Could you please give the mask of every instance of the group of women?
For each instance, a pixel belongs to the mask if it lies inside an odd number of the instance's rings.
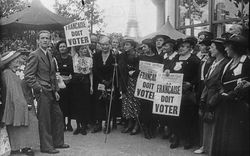
[[[111,129],[108,117],[113,120],[113,128],[116,128],[116,119],[119,115],[125,123],[121,133],[130,133],[130,135],[136,135],[142,130],[146,139],[150,139],[156,136],[156,130],[163,132],[163,138],[168,139],[171,143],[169,148],[177,148],[183,139],[184,145],[184,149],[189,149],[194,145],[197,138],[200,139],[200,148],[194,151],[196,154],[207,153],[212,156],[225,156],[236,155],[243,156],[249,154],[249,122],[248,117],[249,113],[250,69],[250,61],[247,55],[247,39],[240,34],[231,33],[230,37],[226,38],[213,38],[212,33],[204,31],[198,34],[198,40],[194,37],[188,37],[184,39],[174,40],[165,35],[158,35],[151,39],[146,39],[139,45],[132,39],[128,38],[121,44],[118,39],[105,36],[101,36],[99,42],[100,48],[96,49],[96,45],[84,45],[72,48],[68,48],[64,40],[58,42],[55,48],[57,52],[54,52],[54,58],[57,65],[57,71],[66,86],[60,89],[60,96],[61,98],[59,102],[65,118],[67,117],[67,123],[65,123],[65,131],[74,131],[71,123],[71,119],[76,119],[77,126],[73,133],[75,135],[79,134],[86,135],[89,123],[95,123],[92,133],[98,132],[102,130],[102,122],[105,121],[104,132],[109,133]],[[184,75],[183,80],[182,97],[179,117],[157,115],[152,113],[153,102],[136,98],[134,94],[136,84],[139,73],[139,61],[145,61],[164,64],[164,71],[167,76],[171,73],[181,73]],[[3,60],[8,57],[3,55],[1,66],[2,70],[3,84],[11,85],[13,92],[20,96],[25,96],[17,93],[22,88],[18,88],[21,84],[15,75],[19,53],[12,53],[12,60]],[[27,118],[20,119],[14,114],[14,120],[5,111],[2,120],[8,126],[11,134],[12,125],[27,125]],[[24,109],[25,116],[29,115],[29,110],[33,110],[33,100],[26,100],[31,103],[21,102],[20,109]],[[199,51],[194,51],[198,45]],[[7,107],[6,111],[13,108]],[[13,83],[19,83],[19,85],[11,84]],[[14,121],[14,123],[9,123],[9,121]],[[199,131],[201,135],[198,138]],[[23,107],[25,105],[30,107]]]

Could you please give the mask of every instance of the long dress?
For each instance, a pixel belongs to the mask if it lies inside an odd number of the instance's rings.
[[[3,117],[2,122],[4,122],[7,127],[7,129],[9,136],[11,147],[13,151],[21,149],[27,147],[31,147],[35,148],[39,147],[38,123],[38,121],[36,117],[34,104],[33,102],[30,88],[10,69],[5,69],[2,74],[3,85],[4,97],[3,95],[5,106],[4,113]],[[28,109],[28,105],[30,105],[30,109]]]
[[[224,71],[222,77],[222,81],[224,92],[228,94],[228,96],[221,96],[221,100],[218,105],[216,109],[216,113],[214,133],[212,137],[212,145],[210,155],[213,156],[245,156],[249,155],[249,104],[250,100],[249,95],[250,91],[249,88],[238,90],[234,90],[237,84],[237,81],[241,78],[246,79],[249,83],[250,77],[250,60],[246,57],[248,56],[243,55],[239,64],[230,69],[231,61],[225,66]],[[231,81],[235,79],[236,81]]]
[[[91,57],[80,57],[76,54],[73,58],[74,69],[74,73],[72,76],[70,92],[70,99],[72,106],[72,112],[71,114],[73,119],[75,119],[86,124],[89,122],[90,116],[90,81],[89,74],[91,73],[92,65],[93,67],[93,62]]]
[[[136,71],[138,67],[139,62],[138,57],[134,56],[130,53],[132,52],[125,52],[121,54],[119,61],[119,68],[121,76],[120,77],[120,84],[122,92],[124,95],[124,97],[122,99],[122,116],[127,119],[131,119],[131,118],[135,119],[139,116],[140,112],[140,102],[138,98],[134,97],[134,94],[137,80],[138,74]],[[130,72],[131,74],[128,73]]]
[[[69,90],[73,87],[71,87],[71,83],[70,81],[66,83],[66,88],[64,89],[60,89],[59,93],[60,97],[59,104],[65,118],[66,117],[71,117],[71,109],[72,101],[71,103],[70,98],[71,90]],[[57,57],[58,69],[60,73],[61,76],[66,76],[73,75],[73,65],[72,58],[69,54],[67,58]]]
[[[194,89],[198,82],[198,77],[199,67],[200,61],[198,57],[192,54],[185,60],[180,60],[180,55],[176,55],[176,56],[169,66],[170,72],[173,73],[183,73],[184,77],[183,78],[183,82],[187,82],[191,85],[184,85],[183,83],[183,88],[182,95],[180,113],[179,117],[168,117],[172,119],[169,120],[170,125],[173,129],[173,133],[179,137],[183,136],[184,140],[187,142],[191,142],[194,136],[194,128],[195,124],[198,119],[198,105],[196,104],[196,100],[195,96]]]

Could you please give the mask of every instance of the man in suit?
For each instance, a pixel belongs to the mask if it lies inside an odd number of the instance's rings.
[[[28,60],[27,65],[24,72],[25,76],[24,80],[26,81],[28,85],[32,88],[37,101],[38,107],[38,111],[37,113],[39,124],[40,146],[41,152],[46,153],[53,154],[60,152],[54,148],[69,148],[69,145],[64,144],[64,136],[63,131],[64,127],[63,122],[63,116],[58,103],[59,98],[58,90],[59,90],[56,77],[56,71],[55,63],[52,57],[51,53],[49,53],[47,49],[50,43],[51,39],[50,31],[43,30],[38,33],[38,37],[37,41],[39,46],[38,49],[31,53]]]

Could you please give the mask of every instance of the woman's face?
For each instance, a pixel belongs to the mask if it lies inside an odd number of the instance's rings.
[[[211,54],[212,57],[216,57],[217,56],[219,52],[216,47],[215,43],[212,43],[209,50]]]
[[[226,45],[225,46],[225,50],[227,53],[228,57],[232,57],[231,58],[235,56],[235,54],[232,48],[232,45],[228,45],[230,44]]]
[[[59,46],[59,51],[62,55],[63,54],[67,53],[67,48],[66,43],[61,43]]]
[[[101,43],[101,47],[103,52],[108,52],[110,50],[110,46],[109,41],[108,41]]]
[[[143,44],[142,46],[142,50],[144,54],[149,52],[150,50],[148,45],[147,44]]]
[[[204,44],[199,44],[199,49],[201,52],[202,53],[207,53],[207,46]]]
[[[128,51],[133,48],[131,44],[132,43],[126,42],[124,46],[124,50],[127,51]]]
[[[20,66],[21,66],[21,61],[20,56],[10,62],[9,67],[10,69],[15,70]]]
[[[173,49],[171,45],[171,43],[167,43],[163,45],[162,48],[162,52],[165,53],[170,53],[174,50]]]
[[[88,54],[88,47],[86,45],[82,46],[84,45],[80,46],[79,51],[80,54],[84,56],[87,56]]]
[[[179,48],[179,55],[180,55],[184,56],[190,52],[191,52],[191,45],[188,43],[182,43]]]
[[[161,37],[160,37],[156,39],[156,46],[157,48],[161,48],[164,42],[164,39]]]
[[[113,39],[111,44],[112,46],[112,48],[116,48],[117,49],[119,45],[119,43],[118,39]]]

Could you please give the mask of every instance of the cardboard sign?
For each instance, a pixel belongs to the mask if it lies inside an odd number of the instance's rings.
[[[155,114],[166,115],[175,116],[179,116],[180,112],[181,101],[182,95],[182,88],[183,78],[183,74],[172,73],[168,76],[166,76],[163,72],[162,75],[156,80],[158,80],[155,85],[156,89],[154,96],[153,109],[152,113]]]
[[[157,74],[162,73],[163,69],[163,64],[153,63],[152,62],[140,61],[139,67],[140,71],[139,75],[138,76],[137,82],[134,95],[135,97],[147,100],[154,101],[154,94],[156,90],[156,84],[155,86],[157,79]]]
[[[67,47],[71,47],[76,46],[89,44],[91,43],[88,29],[86,28],[85,23],[84,21],[75,21],[77,22],[73,22],[65,26],[64,27],[65,35],[66,39]]]

